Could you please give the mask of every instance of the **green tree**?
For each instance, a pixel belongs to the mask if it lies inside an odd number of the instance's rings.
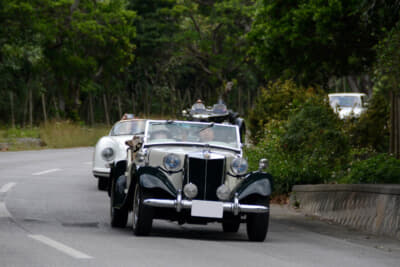
[[[375,70],[376,88],[381,94],[390,96],[390,133],[389,152],[394,154],[398,158],[400,158],[400,79],[400,23],[398,23],[396,27],[389,31],[387,35],[379,44],[376,49],[378,54],[377,61],[375,65]]]
[[[259,5],[254,23],[249,37],[253,44],[250,52],[256,61],[258,66],[264,71],[267,78],[274,79],[278,77],[293,78],[298,82],[305,84],[315,83],[326,86],[328,81],[333,75],[339,77],[349,75],[355,75],[367,72],[374,61],[376,55],[373,48],[384,34],[384,28],[392,28],[398,20],[400,4],[396,1],[323,0],[308,0],[284,1],[262,0]]]

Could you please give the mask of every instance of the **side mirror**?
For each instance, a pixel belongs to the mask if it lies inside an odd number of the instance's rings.
[[[269,163],[267,159],[263,158],[261,160],[260,158],[259,165],[259,171],[262,171],[268,168],[269,167]]]

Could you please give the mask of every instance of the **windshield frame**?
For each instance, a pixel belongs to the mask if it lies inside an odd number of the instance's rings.
[[[167,120],[147,120],[146,124],[144,137],[143,148],[147,147],[160,146],[190,146],[205,147],[209,147],[223,149],[233,151],[239,153],[241,153],[242,144],[240,140],[240,136],[239,129],[236,125],[230,125],[217,123],[185,121],[173,121],[170,123],[182,123],[189,124],[204,125],[205,128],[212,124],[227,127],[235,128],[236,134],[236,141],[238,145],[238,148],[233,148],[235,147],[229,146],[219,145],[206,143],[196,142],[178,142],[180,141],[173,142],[147,143],[149,127],[151,123],[157,123],[168,124]]]
[[[113,131],[116,126],[120,123],[125,123],[139,121],[144,121],[146,123],[147,120],[145,119],[130,119],[128,120],[121,120],[115,123],[112,127],[109,133],[109,136],[129,136],[138,135],[142,135],[145,133],[140,134],[136,133],[137,134],[125,134],[117,135],[113,134]],[[144,129],[146,129],[146,124]]]

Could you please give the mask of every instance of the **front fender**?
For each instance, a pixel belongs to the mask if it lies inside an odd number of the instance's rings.
[[[139,177],[139,182],[142,187],[150,189],[154,188],[158,188],[168,193],[173,197],[175,198],[177,195],[177,191],[174,186],[167,177],[164,173],[157,168],[148,166],[147,166],[139,168],[137,173],[137,177]]]
[[[248,174],[243,182],[237,185],[232,191],[231,196],[231,200],[237,194],[239,200],[246,198],[248,196],[253,195],[270,196],[272,192],[272,176],[267,173],[256,171],[258,172],[253,172]]]

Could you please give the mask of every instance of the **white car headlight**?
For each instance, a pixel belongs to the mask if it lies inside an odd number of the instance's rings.
[[[230,195],[230,191],[228,187],[224,184],[222,184],[222,185],[218,187],[216,192],[217,196],[220,200],[224,201],[228,200]]]
[[[180,166],[181,165],[181,161],[178,155],[174,154],[169,154],[165,156],[163,160],[164,167],[169,171],[173,171],[177,170]]]
[[[246,173],[248,168],[248,164],[246,160],[243,158],[236,158],[232,161],[231,166],[231,168],[234,174],[237,175],[242,175]]]
[[[101,153],[102,158],[106,161],[112,161],[115,157],[115,153],[113,149],[109,147],[104,149],[103,149]]]

